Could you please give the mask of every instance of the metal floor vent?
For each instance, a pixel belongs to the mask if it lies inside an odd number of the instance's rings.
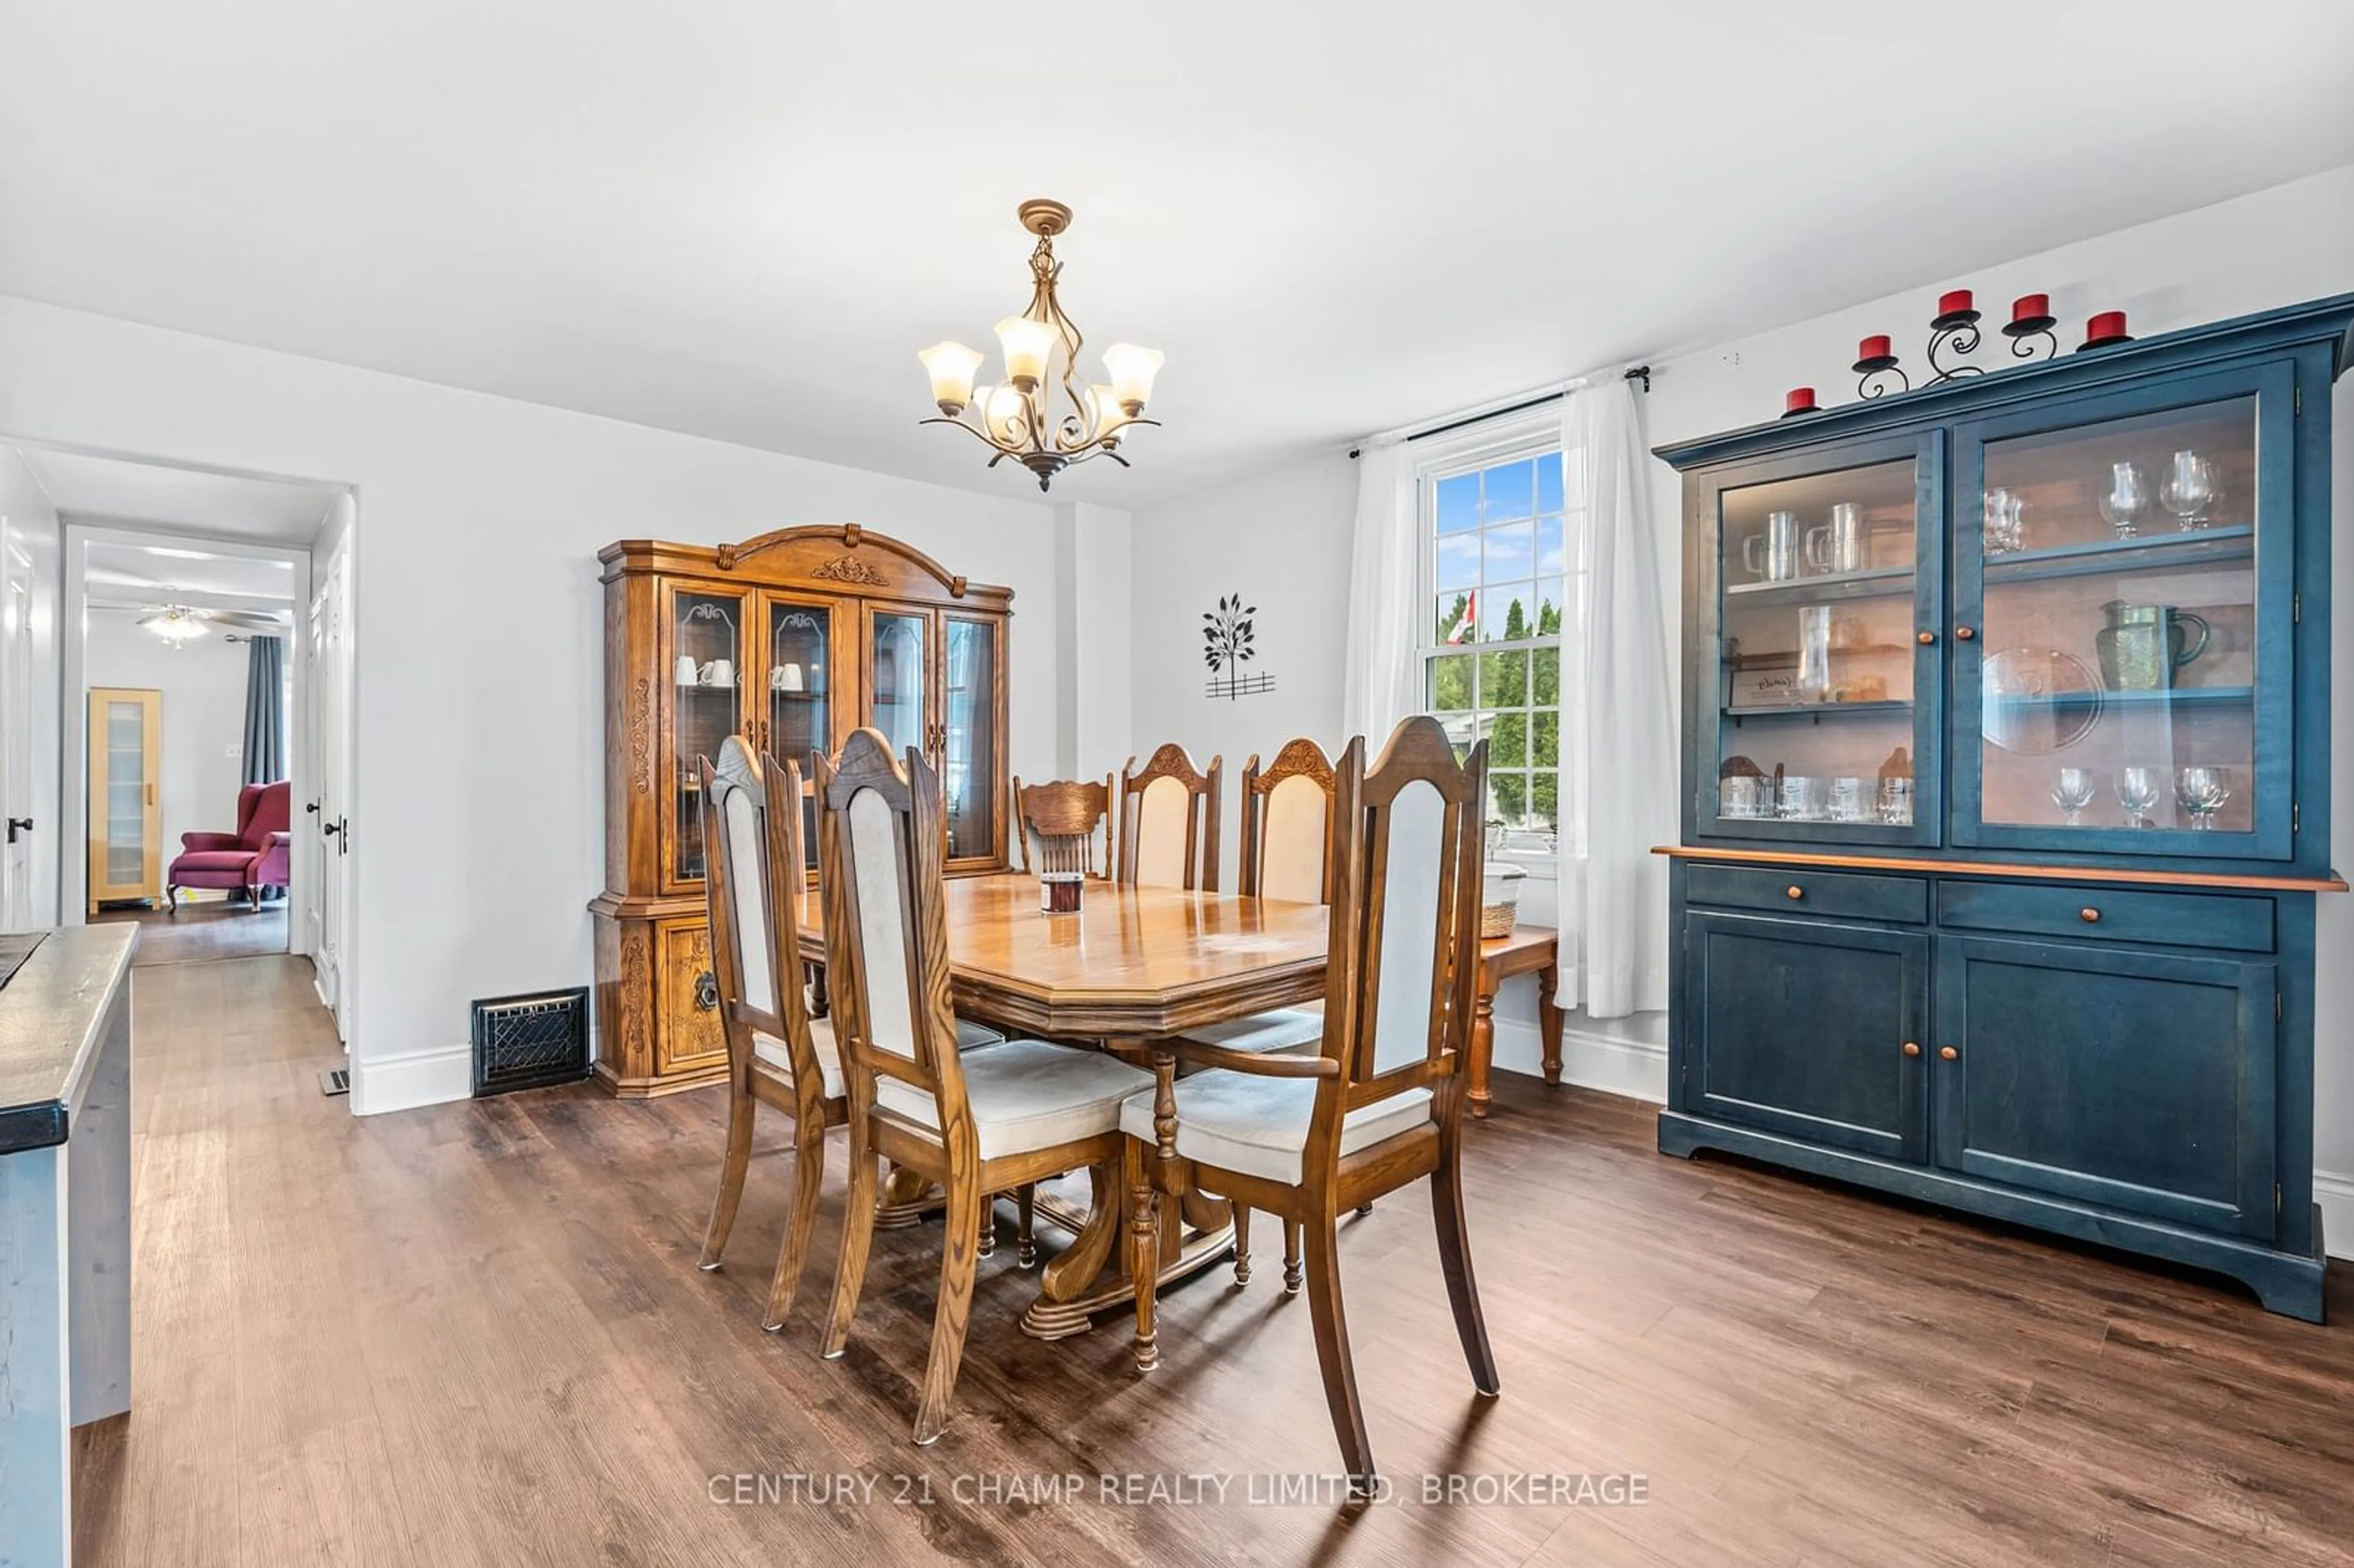
[[[329,1097],[348,1095],[350,1085],[348,1068],[320,1069],[319,1079],[323,1095]]]
[[[578,1080],[588,1074],[588,987],[481,1001],[472,1003],[472,1094],[477,1097]]]

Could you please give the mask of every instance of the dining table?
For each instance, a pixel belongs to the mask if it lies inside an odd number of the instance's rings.
[[[1045,914],[1036,876],[1007,873],[949,879],[945,887],[955,1012],[1017,1035],[1110,1052],[1157,1073],[1165,1089],[1172,1058],[1183,1060],[1183,1037],[1207,1025],[1323,999],[1331,910],[1323,905],[1087,878],[1076,912]],[[1023,1313],[1023,1331],[1048,1340],[1086,1332],[1093,1316],[1134,1300],[1124,1245],[1129,1196],[1116,1171],[1092,1170],[1084,1208],[1051,1191],[1039,1193],[1036,1211],[1074,1238],[1042,1271],[1039,1296]],[[1235,1240],[1230,1205],[1197,1192],[1162,1208],[1159,1286],[1188,1278],[1216,1264]],[[913,1223],[928,1206],[925,1183],[895,1172],[884,1188],[877,1225]],[[823,1007],[822,900],[812,886],[798,896],[800,942]],[[1517,958],[1533,938],[1489,945]],[[1496,982],[1483,962],[1482,1001]],[[1475,1049],[1490,1031],[1473,1031]],[[1473,1065],[1484,1088],[1484,1062]]]

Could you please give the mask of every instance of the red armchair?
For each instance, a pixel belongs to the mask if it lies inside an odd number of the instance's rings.
[[[241,890],[257,911],[262,888],[285,886],[291,879],[290,857],[291,782],[281,781],[262,785],[246,785],[240,789],[238,807],[239,828],[234,833],[184,832],[183,852],[172,863],[164,878],[168,908],[176,914],[176,892],[182,888]]]

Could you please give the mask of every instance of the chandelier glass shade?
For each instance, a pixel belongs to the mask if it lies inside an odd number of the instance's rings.
[[[209,634],[209,619],[204,611],[185,606],[164,606],[142,618],[138,624],[154,634],[175,645]]]
[[[1115,343],[1101,355],[1108,383],[1084,383],[1079,371],[1083,335],[1060,308],[1055,291],[1062,266],[1054,256],[1053,239],[1069,227],[1072,212],[1061,203],[1037,198],[1022,204],[1018,215],[1024,228],[1038,238],[1030,259],[1034,294],[1026,310],[996,323],[1004,372],[998,385],[975,385],[985,355],[961,344],[947,341],[919,351],[939,415],[922,423],[952,425],[979,438],[994,451],[988,467],[1011,459],[1031,471],[1044,492],[1055,475],[1069,466],[1102,456],[1129,467],[1119,450],[1132,427],[1158,424],[1142,416],[1164,355],[1150,348]]]

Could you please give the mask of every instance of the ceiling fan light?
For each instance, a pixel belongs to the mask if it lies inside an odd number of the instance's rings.
[[[210,628],[205,612],[186,607],[167,607],[142,619],[137,624],[167,641],[177,644],[208,634]]]
[[[955,418],[973,400],[974,376],[985,358],[981,353],[956,342],[943,342],[918,352],[918,357],[929,375],[934,400],[945,417]]]
[[[1004,355],[1006,382],[1024,394],[1034,390],[1045,376],[1049,358],[1057,335],[1053,323],[1023,316],[1010,316],[997,323],[996,332]]]
[[[1103,352],[1103,362],[1112,379],[1112,389],[1120,408],[1131,419],[1140,415],[1150,399],[1156,375],[1165,361],[1165,355],[1157,350],[1127,344],[1114,344]]]

